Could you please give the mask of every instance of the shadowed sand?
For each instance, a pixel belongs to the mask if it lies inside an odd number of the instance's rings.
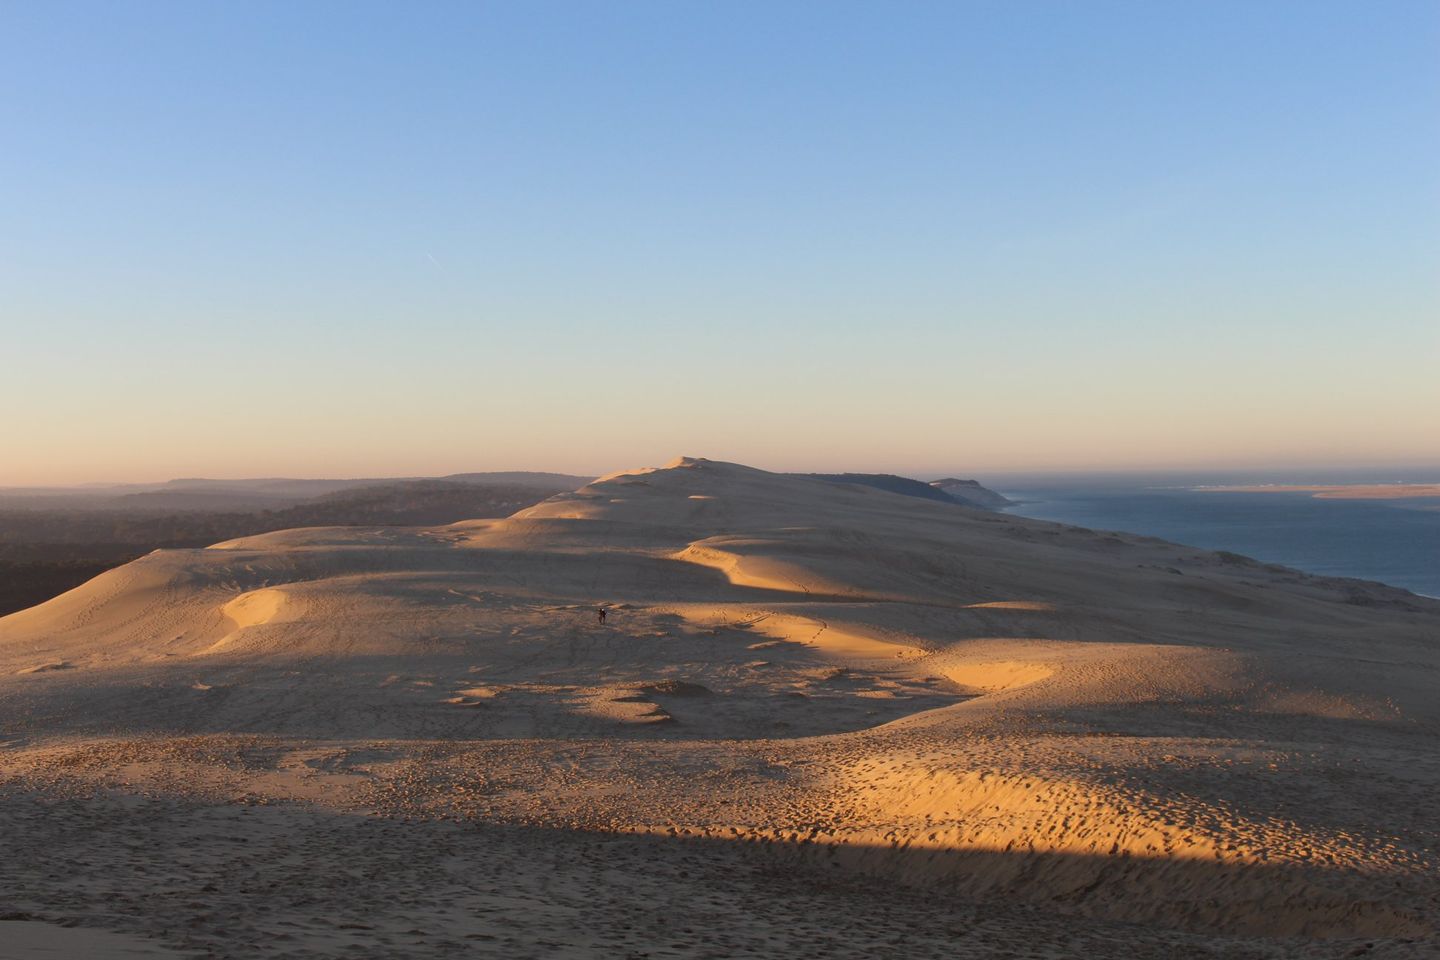
[[[510,517],[430,529],[303,529],[145,557],[44,605],[0,620],[0,825],[15,844],[9,909],[27,926],[76,922],[216,956],[450,956],[479,943],[515,956],[957,956],[1347,956],[1357,949],[1420,957],[1440,949],[1437,826],[1440,604],[1380,585],[1320,578],[1145,538],[1094,532],[711,461],[682,459],[663,469],[618,473]]]

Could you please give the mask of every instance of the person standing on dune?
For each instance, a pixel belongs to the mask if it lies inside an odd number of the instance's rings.
[[[604,624],[607,616],[607,609],[602,605],[597,608],[598,619],[598,623]]]

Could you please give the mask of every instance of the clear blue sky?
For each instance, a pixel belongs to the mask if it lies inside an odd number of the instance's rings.
[[[10,3],[0,4],[0,484],[209,475],[385,475],[512,467],[604,472],[692,453],[782,468],[979,472],[1011,469],[1440,462],[1440,4],[1432,2],[560,3]]]

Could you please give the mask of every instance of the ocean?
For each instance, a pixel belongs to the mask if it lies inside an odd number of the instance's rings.
[[[1005,512],[1086,527],[1142,534],[1207,549],[1230,551],[1315,574],[1376,580],[1431,597],[1440,597],[1440,497],[1387,500],[1317,499],[1307,493],[1253,492],[1220,492],[1194,488],[1197,483],[1216,483],[1213,477],[1186,484],[1168,476],[1163,480],[1013,478],[988,485],[1020,503]],[[1335,482],[1304,480],[1295,483]]]

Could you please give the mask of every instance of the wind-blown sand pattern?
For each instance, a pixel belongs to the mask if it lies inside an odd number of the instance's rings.
[[[1425,957],[1439,954],[1440,604],[1377,584],[1320,578],[1145,538],[1095,532],[709,461],[682,459],[663,469],[616,474],[507,518],[428,529],[303,529],[148,556],[0,624],[0,820],[6,841],[0,921],[0,958],[26,937],[93,935],[95,955],[259,957],[820,957]]]

